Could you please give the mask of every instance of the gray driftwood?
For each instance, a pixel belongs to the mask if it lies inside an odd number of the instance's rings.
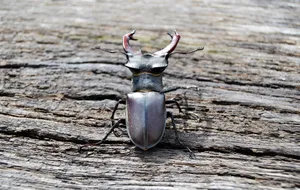
[[[300,72],[300,2],[296,0],[279,1],[257,0],[207,1],[51,1],[29,1],[1,0],[0,8],[0,189],[186,189],[263,189],[300,188]],[[132,46],[152,53],[170,43],[166,32],[176,29],[182,37],[177,50],[186,51],[203,45],[206,50],[190,55],[174,55],[165,74],[165,86],[194,87],[166,94],[168,98],[177,98],[185,109],[185,113],[179,113],[174,105],[168,108],[174,112],[181,140],[195,152],[196,159],[190,159],[187,153],[176,144],[169,120],[164,138],[157,147],[145,152],[133,147],[124,128],[119,129],[120,137],[110,136],[106,143],[91,150],[78,152],[78,148],[88,141],[94,142],[102,138],[109,128],[109,118],[116,101],[130,91],[130,72],[122,65],[127,61],[123,55],[111,54],[92,49],[95,45],[122,51],[121,40],[122,36],[133,29],[137,29],[138,42],[133,42]],[[116,118],[123,118],[125,105],[121,105]]]

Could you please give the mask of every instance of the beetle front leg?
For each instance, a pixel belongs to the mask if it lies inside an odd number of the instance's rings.
[[[162,93],[167,93],[179,90],[180,89],[185,89],[189,90],[192,89],[198,91],[200,91],[199,87],[195,86],[189,86],[185,87],[181,86],[174,86],[165,88],[159,92]]]
[[[170,87],[164,88],[164,89],[159,92],[161,93],[166,93],[178,90],[179,89],[181,89],[181,87],[180,87],[174,86],[176,87]]]
[[[167,113],[167,117],[171,118],[171,120],[174,132],[175,132],[175,138],[178,144],[187,149],[187,150],[190,154],[190,156],[189,154],[190,158],[195,158],[195,154],[191,151],[191,149],[183,144],[180,140],[177,129],[175,123],[174,117],[172,113],[173,112],[169,112],[169,110]]]

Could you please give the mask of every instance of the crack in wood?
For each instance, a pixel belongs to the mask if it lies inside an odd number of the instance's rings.
[[[121,97],[114,94],[95,94],[83,96],[71,95],[65,94],[64,97],[69,99],[80,100],[90,100],[94,101],[109,100],[116,100],[116,101],[120,99],[121,99]]]
[[[85,145],[96,143],[100,140],[87,139],[83,137],[69,137],[65,135],[61,135],[58,133],[49,133],[36,128],[30,129],[20,130],[16,131],[8,129],[4,127],[0,127],[0,133],[8,135],[12,135],[20,137],[26,137],[43,140],[48,139],[57,140],[55,141],[71,142],[77,144],[87,144]],[[254,151],[250,148],[241,147],[237,146],[229,147],[222,147],[214,146],[208,147],[199,146],[190,148],[194,151],[203,152],[210,151],[224,153],[236,153],[245,155],[249,155],[258,157],[281,156],[289,158],[300,159],[300,155],[290,154],[286,153],[276,152],[269,150]],[[172,143],[167,143],[163,141],[157,145],[158,148],[177,149],[185,149],[181,145]],[[116,140],[114,141],[107,140],[104,144],[120,144],[125,142]],[[88,151],[96,149],[98,147],[93,147],[92,149],[88,149]],[[128,138],[127,144],[132,144]]]
[[[1,0],[0,55],[0,182],[0,189],[100,189],[270,189],[299,188],[300,169],[299,134],[300,121],[299,96],[300,83],[299,72],[299,23],[298,14],[300,6],[299,2],[290,0],[285,2],[264,0],[258,1],[230,1],[212,0],[208,2],[186,0],[174,3],[170,0],[147,3],[136,1],[127,2],[123,1],[47,1],[47,3],[34,2],[34,8],[27,1]],[[165,46],[170,42],[165,30],[177,29],[182,36],[177,50],[186,50],[201,46],[205,47],[204,51],[188,55],[174,55],[165,74],[164,81],[167,86],[195,86],[198,90],[180,90],[166,95],[170,99],[186,93],[187,100],[192,107],[187,109],[199,115],[199,119],[184,116],[172,109],[176,114],[175,120],[179,130],[188,132],[180,132],[180,137],[185,144],[193,149],[198,158],[189,160],[181,147],[174,143],[174,135],[168,123],[164,137],[156,148],[145,151],[135,149],[124,132],[118,139],[112,135],[104,145],[96,147],[94,151],[79,153],[77,149],[88,141],[95,142],[103,137],[109,127],[109,118],[115,102],[130,91],[130,74],[125,67],[121,67],[127,61],[123,55],[105,53],[90,48],[98,46],[122,51],[122,35],[131,31],[133,26],[138,30],[137,37],[139,41],[132,42],[133,48],[153,52]],[[117,110],[117,118],[124,117],[124,104],[121,111]],[[91,152],[95,153],[87,156]]]
[[[46,67],[50,67],[53,65],[37,64],[33,64],[24,63],[20,64],[10,64],[0,65],[0,69],[12,69],[27,68],[35,68],[33,69]]]
[[[300,110],[298,111],[299,110],[284,109],[280,109],[271,105],[267,106],[267,105],[258,104],[260,105],[254,103],[248,102],[231,101],[223,100],[212,100],[211,103],[218,105],[224,105],[228,106],[233,105],[237,105],[247,107],[254,109],[265,110],[275,111],[281,113],[296,114],[300,114]]]

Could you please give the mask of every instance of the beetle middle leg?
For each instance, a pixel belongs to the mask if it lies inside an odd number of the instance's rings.
[[[198,114],[188,111],[187,111],[189,106],[188,105],[187,99],[186,96],[186,91],[184,94],[184,97],[182,98],[185,103],[185,117],[186,115],[189,119],[190,118],[197,120],[200,120],[200,118]],[[171,100],[166,100],[165,103],[168,104],[175,103],[180,113],[183,113],[182,109],[177,100],[173,99],[169,99]],[[179,88],[174,87],[174,89],[170,89],[173,91]]]
[[[194,119],[199,120],[200,116],[199,118],[198,114],[192,112],[188,112],[187,109],[187,108],[185,108],[185,115],[189,118],[190,118]],[[182,109],[177,100],[171,99],[170,100],[166,100],[165,103],[168,104],[175,103],[180,113],[183,113]],[[184,99],[185,101],[186,107],[189,107],[188,106],[188,104],[186,99]]]
[[[177,107],[178,108],[180,113],[182,113],[182,110],[178,102],[179,101],[177,101],[173,99],[169,99],[171,100],[166,100],[165,103],[168,104],[175,103]]]
[[[120,126],[121,122],[123,124],[125,124],[125,119],[120,119],[115,123],[113,124],[115,125],[112,125],[109,131],[109,132],[106,133],[105,137],[101,140],[93,144],[94,145],[99,145],[103,143],[112,132],[114,132],[114,129]]]
[[[79,148],[79,151],[83,150],[83,148],[91,146],[94,146],[102,144],[114,130],[116,128],[120,126],[118,125],[122,124],[120,123],[125,124],[125,119],[119,119],[115,124],[114,122],[114,126],[113,124],[110,129],[106,134],[100,141],[93,143],[88,143],[84,145]]]
[[[168,110],[167,115],[167,117],[171,118],[171,120],[174,132],[175,132],[175,138],[178,144],[185,148],[190,154],[190,158],[195,158],[195,154],[191,151],[191,149],[183,144],[180,140],[177,129],[175,123],[174,117],[171,111],[170,113]]]
[[[90,146],[94,146],[102,144],[108,137],[111,133],[114,133],[115,136],[117,136],[119,135],[116,135],[115,130],[117,128],[121,125],[119,124],[124,124],[125,126],[125,119],[120,119],[115,123],[114,117],[116,110],[117,110],[120,103],[125,103],[125,100],[121,99],[122,100],[119,100],[115,106],[111,116],[110,118],[111,120],[111,127],[110,129],[102,139],[102,140],[99,141],[95,143],[91,143],[87,142],[88,143],[84,145],[79,148],[79,150],[81,150],[86,147]]]
[[[122,123],[125,123],[125,119],[119,119],[111,128],[107,134],[105,135],[103,139],[95,143],[88,143],[80,147],[79,147],[78,151],[80,152],[83,151],[94,151],[92,152],[87,154],[86,157],[90,156],[90,155],[95,153],[95,146],[94,148],[90,148],[90,146],[94,146],[102,144],[107,138],[114,130],[116,128]]]
[[[112,132],[113,132],[115,136],[117,136],[119,135],[116,135],[115,130],[117,128],[121,125],[119,124],[125,124],[125,119],[119,119],[115,124],[115,120],[114,118],[116,110],[117,110],[120,103],[125,103],[125,100],[121,99],[122,100],[119,100],[115,106],[111,116],[110,118],[111,120],[111,127],[109,131],[105,136],[103,139],[96,143],[94,143],[94,145],[98,145],[103,143]]]
[[[110,118],[111,120],[111,126],[114,126],[115,122],[114,116],[116,111],[117,110],[120,103],[123,104],[127,102],[123,99],[122,99],[118,101],[115,106],[111,116]],[[115,136],[121,136],[119,135],[118,135],[114,129],[115,129],[114,127],[113,132]]]
[[[112,132],[113,132],[115,136],[117,136],[114,130],[120,126],[120,124],[125,124],[125,119],[120,119],[115,123],[114,117],[115,115],[116,110],[117,110],[120,103],[125,103],[125,100],[121,99],[122,100],[119,100],[115,106],[111,116],[110,118],[111,120],[111,127],[109,131],[105,136],[103,139],[98,142],[93,144],[94,145],[99,145],[103,143]]]

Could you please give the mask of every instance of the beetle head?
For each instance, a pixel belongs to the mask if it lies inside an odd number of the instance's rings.
[[[123,48],[125,52],[123,52],[112,50],[104,49],[100,47],[95,47],[96,49],[100,49],[107,52],[112,53],[121,53],[126,55],[127,59],[126,67],[129,68],[133,75],[132,80],[133,85],[132,90],[135,91],[155,91],[159,92],[163,89],[162,78],[162,74],[168,65],[168,59],[171,55],[176,53],[183,54],[187,54],[195,52],[199,50],[203,50],[205,48],[201,47],[194,50],[187,52],[173,52],[175,49],[180,39],[180,35],[174,30],[174,35],[168,34],[171,38],[171,43],[163,49],[154,53],[142,53],[142,51],[134,51],[132,47],[130,46],[129,41],[132,40],[138,40],[133,37],[134,33],[135,35],[135,30],[130,33],[123,35]]]
[[[168,59],[170,54],[176,47],[180,39],[180,35],[175,31],[173,37],[170,33],[171,38],[171,42],[168,46],[163,49],[152,54],[148,53],[143,54],[141,51],[134,52],[132,48],[129,43],[129,40],[137,40],[132,36],[135,34],[135,30],[130,33],[126,34],[123,38],[123,47],[127,57],[128,62],[124,65],[129,68],[133,75],[132,81],[133,83],[133,91],[161,91],[163,87],[162,80],[162,74],[168,65]]]
[[[132,32],[124,35],[123,38],[123,47],[127,57],[128,61],[125,65],[127,67],[131,70],[133,74],[135,74],[141,72],[147,72],[155,74],[159,74],[163,72],[164,70],[168,65],[168,60],[170,53],[172,53],[176,47],[180,39],[180,35],[175,31],[174,32],[174,36],[169,33],[168,34],[171,38],[171,42],[168,46],[163,49],[152,54],[148,53],[143,54],[141,51],[134,52],[132,48],[129,43],[130,40],[138,40],[133,37],[136,31],[134,29]]]
[[[166,68],[168,65],[168,59],[167,55],[159,55],[159,56],[152,54],[147,53],[145,54],[135,54],[131,55],[130,53],[127,57],[128,58],[128,62],[124,65],[128,68],[129,68],[133,75],[137,75],[141,73],[146,73],[150,74],[157,75],[161,74]]]

